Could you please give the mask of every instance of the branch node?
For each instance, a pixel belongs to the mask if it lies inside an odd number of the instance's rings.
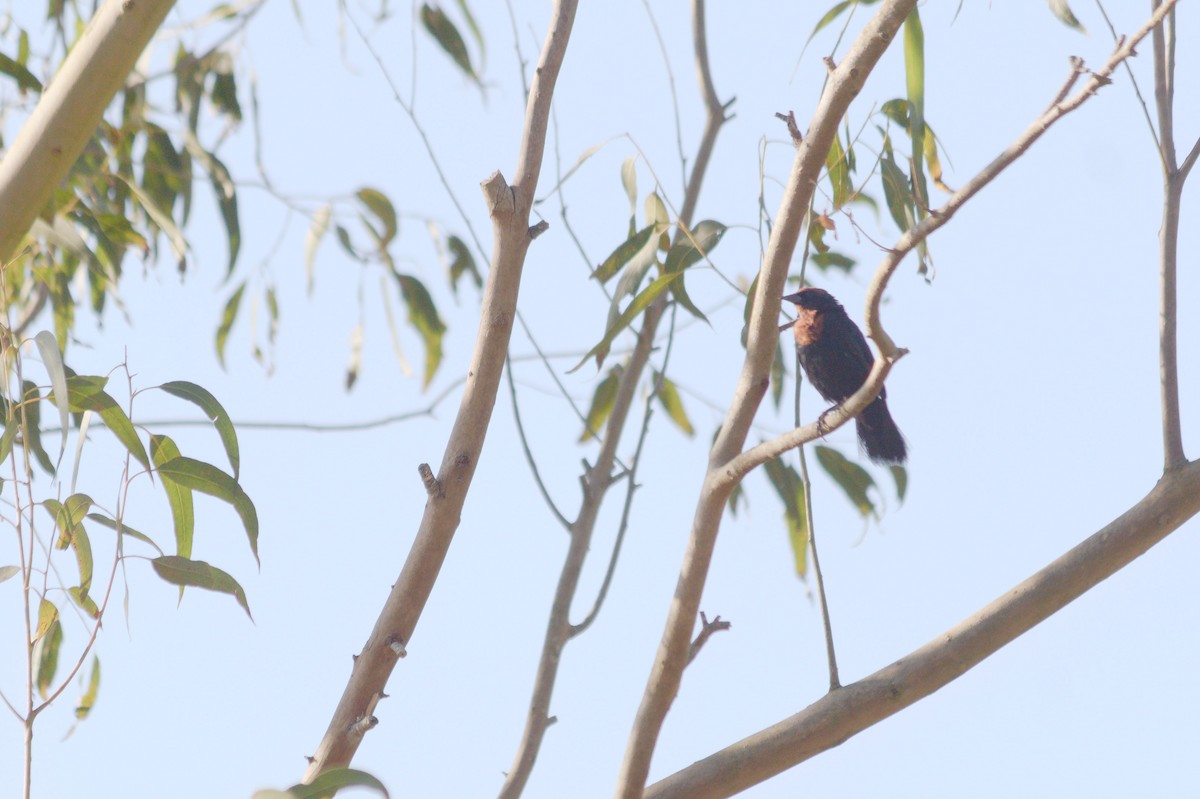
[[[829,73],[832,74],[836,70],[837,66],[832,56],[826,56],[822,59]]]
[[[397,658],[402,658],[406,657],[407,653],[405,645],[402,639],[397,636],[394,636],[389,639],[387,646]]]
[[[367,732],[375,727],[378,723],[378,719],[373,715],[368,714],[357,719],[348,729],[348,734],[355,737],[362,737]]]
[[[715,616],[711,623],[704,612],[700,611],[700,617],[702,625],[701,630],[690,646],[687,663],[690,664],[698,654],[701,648],[712,635],[716,632],[731,629],[731,622],[726,621],[722,621],[719,615]]]
[[[497,170],[490,175],[481,185],[488,205],[490,216],[495,217],[505,216],[514,213],[516,205],[513,191],[509,186],[501,173]]]
[[[426,463],[421,463],[418,467],[418,471],[427,493],[431,497],[442,495],[442,488],[440,482],[434,475],[430,466]]]
[[[799,146],[803,138],[796,122],[794,111],[790,111],[786,114],[776,111],[775,117],[785,122],[790,136],[794,144]]]
[[[542,220],[528,228],[528,234],[531,240],[536,238],[546,231],[549,227],[549,223],[545,220]]]

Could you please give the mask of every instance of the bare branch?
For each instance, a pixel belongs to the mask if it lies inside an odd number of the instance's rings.
[[[732,627],[731,622],[723,621],[719,615],[710,622],[705,613],[700,611],[701,629],[696,638],[692,643],[689,649],[688,660],[688,666],[695,659],[706,642],[716,632],[728,630]]]
[[[861,32],[829,79],[804,141],[799,146],[789,183],[782,199],[759,278],[747,334],[747,353],[731,408],[714,447],[667,624],[628,743],[616,794],[623,799],[640,799],[660,728],[679,688],[691,634],[726,500],[738,480],[750,469],[788,448],[817,437],[817,424],[809,425],[738,455],[769,382],[769,369],[778,339],[776,321],[787,270],[799,236],[800,226],[836,128],[855,95],[915,3],[903,0],[885,2]],[[952,196],[945,206],[907,231],[877,269],[867,293],[867,332],[881,350],[864,385],[840,407],[826,416],[821,434],[846,422],[877,397],[892,363],[903,354],[883,329],[879,319],[879,304],[888,280],[906,254],[933,231],[945,224],[957,209],[1030,147],[1053,123],[1083,103],[1109,81],[1109,75],[1159,23],[1175,1],[1167,0],[1138,32],[1126,40],[1071,99],[1052,106],[1002,154]]]
[[[970,617],[918,649],[869,676],[825,696],[807,708],[777,724],[709,756],[647,788],[644,799],[715,799],[734,795],[828,749],[940,689],[1108,577],[1123,568],[1200,511],[1200,461],[1164,476],[1142,501],[1071,550]]]
[[[381,694],[400,655],[392,645],[396,641],[409,645],[461,517],[461,513],[482,449],[495,401],[513,323],[524,261],[529,243],[529,217],[541,165],[551,101],[572,28],[577,4],[576,0],[557,0],[531,88],[514,182],[511,188],[497,172],[484,183],[494,234],[494,247],[480,314],[481,323],[460,406],[437,476],[443,491],[429,499],[408,558],[356,663],[348,684],[304,778],[309,783],[325,769],[348,764],[362,739],[352,732],[376,696]]]
[[[555,593],[524,732],[512,765],[499,795],[504,799],[514,799],[523,791],[550,720],[549,707],[563,647],[577,630],[570,625],[569,610],[578,587],[579,577],[589,547],[603,497],[613,480],[611,473],[616,448],[626,423],[636,387],[649,361],[657,329],[667,304],[665,293],[645,310],[635,348],[623,370],[596,463],[584,476],[584,493],[579,513],[571,529],[571,541]],[[708,65],[703,0],[693,0],[692,10],[694,47],[701,84],[708,113],[706,123],[678,217],[680,224],[674,236],[677,241],[688,231],[718,132],[725,119],[725,108],[716,97]]]
[[[640,799],[662,724],[679,688],[704,585],[725,503],[735,483],[719,481],[725,465],[739,453],[759,404],[769,385],[770,368],[778,341],[776,322],[788,268],[799,237],[800,225],[840,120],[916,1],[894,0],[885,3],[866,25],[828,81],[804,140],[798,145],[794,165],[776,219],[758,280],[747,331],[747,352],[731,407],[710,455],[710,466],[695,514],[692,531],[662,639],[630,734],[615,793],[623,799]]]

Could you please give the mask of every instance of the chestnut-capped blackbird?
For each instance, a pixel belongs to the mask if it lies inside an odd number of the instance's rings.
[[[809,287],[784,297],[796,306],[798,317],[793,326],[798,359],[810,382],[827,401],[840,404],[853,394],[866,380],[874,359],[865,337],[835,298],[823,289]],[[907,450],[905,440],[892,419],[886,405],[886,389],[881,389],[879,396],[856,417],[857,434],[869,458],[876,463],[901,464],[906,460]]]

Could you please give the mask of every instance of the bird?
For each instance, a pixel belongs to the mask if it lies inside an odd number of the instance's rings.
[[[793,325],[798,360],[809,380],[825,400],[839,405],[852,395],[866,380],[875,359],[862,332],[834,297],[822,288],[808,287],[782,298],[795,304],[798,317]],[[882,464],[902,465],[907,457],[907,446],[904,438],[890,415],[886,401],[886,388],[881,388],[878,397],[855,418],[858,438],[871,461]]]

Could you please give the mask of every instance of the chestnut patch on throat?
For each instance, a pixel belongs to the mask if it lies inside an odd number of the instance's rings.
[[[824,321],[823,313],[815,309],[808,309],[798,306],[796,308],[798,314],[797,319],[793,326],[794,335],[797,346],[803,347],[813,344],[821,337]]]

